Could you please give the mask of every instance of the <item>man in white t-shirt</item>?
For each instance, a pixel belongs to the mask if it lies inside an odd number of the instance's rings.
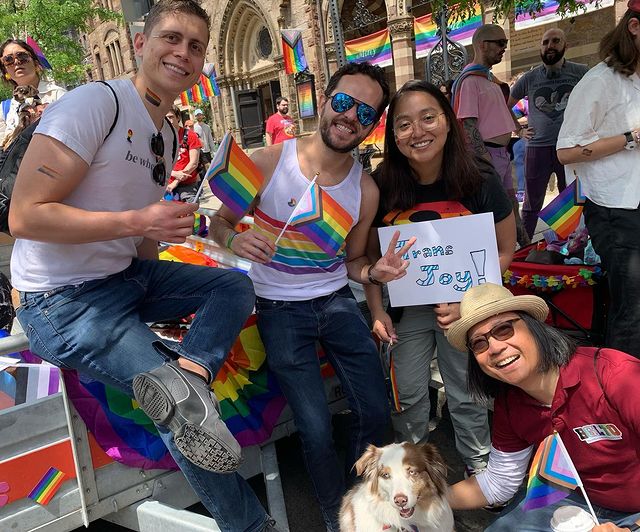
[[[584,208],[585,221],[595,250],[601,257],[603,266],[608,272],[610,303],[605,345],[622,350],[640,359],[640,282],[638,276],[640,261],[640,52],[640,0],[631,0],[628,4],[629,8],[615,28],[603,38],[600,44],[600,55],[603,60],[586,74],[571,92],[558,138],[557,151],[559,161],[567,166],[567,177],[578,177],[586,202]]]
[[[202,70],[209,34],[209,16],[195,0],[163,0],[155,4],[146,20],[144,31],[134,37],[135,54],[143,60],[135,78],[82,86],[47,108],[21,163],[13,195],[9,222],[16,240],[11,263],[13,283],[20,293],[18,316],[35,354],[61,367],[74,369],[134,397],[155,425],[176,462],[221,529],[227,532],[276,530],[247,483],[234,472],[240,461],[240,446],[220,418],[210,382],[216,376],[255,302],[250,280],[242,273],[158,260],[158,241],[181,243],[191,234],[197,203],[161,202],[167,177],[176,159],[178,138],[165,117],[177,95],[196,82]],[[146,323],[178,318],[195,313],[191,328],[180,344],[162,340],[151,331]]]
[[[196,120],[193,129],[200,139],[202,144],[202,147],[200,155],[201,161],[208,166],[212,159],[212,157],[215,151],[213,138],[210,126],[204,122],[204,112],[200,109],[196,109],[194,113]]]

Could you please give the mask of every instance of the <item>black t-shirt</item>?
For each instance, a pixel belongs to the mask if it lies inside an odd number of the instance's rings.
[[[378,227],[404,224],[473,214],[488,213],[494,213],[494,224],[502,221],[513,211],[513,207],[492,167],[483,165],[479,167],[483,181],[481,188],[472,196],[458,200],[448,200],[445,190],[444,183],[441,179],[430,185],[415,184],[416,190],[416,204],[410,209],[403,211],[398,209],[387,213],[381,204],[372,225]]]

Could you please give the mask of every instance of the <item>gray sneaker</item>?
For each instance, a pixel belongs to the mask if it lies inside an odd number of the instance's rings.
[[[149,372],[141,373],[134,378],[133,385],[134,395],[141,408],[156,424],[166,427],[173,432],[175,445],[187,459],[201,468],[218,473],[230,473],[238,469],[241,461],[241,450],[240,446],[220,417],[218,409],[218,402],[213,392],[203,379],[180,368],[177,362],[173,361]]]

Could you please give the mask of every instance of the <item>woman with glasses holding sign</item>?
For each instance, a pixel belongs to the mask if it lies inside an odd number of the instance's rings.
[[[62,96],[66,91],[55,83],[42,78],[43,67],[32,47],[21,39],[7,39],[0,47],[0,71],[2,72],[3,80],[12,90],[19,86],[30,86],[36,88],[41,103],[46,104],[54,102]],[[0,115],[0,145],[7,135],[11,134],[18,125],[18,109],[21,103],[15,97],[1,102]]]
[[[381,255],[377,227],[394,225],[488,212],[494,213],[495,224],[501,271],[506,270],[511,261],[515,246],[515,223],[511,205],[491,165],[475,158],[467,149],[463,134],[447,99],[437,87],[423,81],[414,80],[406,83],[391,99],[386,126],[384,159],[374,173],[380,192],[380,206],[370,234],[368,249],[371,261]],[[429,389],[431,361],[437,346],[439,367],[444,381],[448,404],[455,431],[456,446],[464,461],[469,475],[484,469],[488,459],[490,440],[486,410],[474,404],[468,394],[466,380],[466,362],[463,356],[449,345],[443,333],[459,316],[459,304],[443,302],[438,305],[422,305],[384,310],[381,286],[365,285],[367,301],[372,314],[374,332],[379,339],[390,344],[395,407],[392,419],[397,440],[417,443],[429,440]]]

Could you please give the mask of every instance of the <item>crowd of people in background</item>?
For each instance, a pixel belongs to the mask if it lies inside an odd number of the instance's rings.
[[[159,0],[132,44],[143,65],[134,79],[110,81],[111,92],[99,84],[88,84],[68,93],[47,79],[32,47],[12,38],[0,45],[0,70],[15,94],[1,105],[0,136],[8,143],[29,121],[40,120],[18,175],[9,219],[16,243],[11,262],[12,281],[19,292],[18,316],[34,353],[53,364],[83,372],[134,397],[156,425],[171,454],[223,531],[279,530],[237,471],[241,448],[220,417],[211,384],[245,320],[254,308],[267,362],[291,408],[302,443],[305,462],[327,531],[337,532],[340,501],[354,477],[352,466],[370,443],[382,445],[390,423],[397,442],[425,443],[429,438],[431,361],[437,353],[457,448],[468,478],[451,486],[449,497],[453,509],[508,506],[489,530],[548,530],[551,509],[522,512],[522,483],[536,445],[555,430],[563,435],[601,518],[615,531],[640,519],[640,474],[635,466],[640,458],[640,409],[627,399],[640,375],[640,239],[640,0],[630,0],[627,13],[600,44],[601,61],[593,68],[566,59],[567,37],[559,28],[546,30],[540,42],[541,64],[505,84],[491,70],[502,61],[509,42],[502,26],[484,24],[472,35],[473,59],[456,79],[439,86],[413,79],[391,94],[383,70],[367,63],[347,64],[332,75],[318,103],[318,130],[298,138],[287,97],[278,97],[265,126],[266,148],[251,155],[265,179],[251,208],[255,226],[243,232],[235,230],[242,216],[223,205],[211,221],[212,238],[223,248],[253,263],[249,273],[158,261],[158,242],[181,243],[192,233],[198,186],[218,146],[201,108],[187,119],[173,101],[200,76],[209,39],[209,17],[196,0]],[[409,264],[403,257],[415,240],[397,246],[398,231],[386,251],[381,249],[377,228],[487,212],[493,217],[501,274],[509,268],[517,245],[528,246],[534,236],[552,173],[561,192],[577,176],[586,199],[584,221],[607,274],[610,302],[605,349],[577,347],[571,338],[544,324],[549,307],[536,296],[514,296],[507,289],[490,283],[470,289],[461,303],[393,307],[385,303],[383,285],[403,277]],[[286,225],[297,202],[314,185],[340,208],[341,224],[330,249]],[[336,452],[317,353],[320,343],[343,386],[354,419],[344,468]],[[371,132],[387,110],[383,156],[371,177],[350,154]],[[190,331],[179,344],[160,341],[145,323],[195,314]],[[390,351],[395,402],[389,405],[379,353],[374,337]],[[577,429],[613,423],[623,435],[586,441]],[[363,285],[372,322],[369,328],[348,285],[349,279]],[[0,327],[14,319],[4,277]],[[492,431],[486,408],[495,399]]]

